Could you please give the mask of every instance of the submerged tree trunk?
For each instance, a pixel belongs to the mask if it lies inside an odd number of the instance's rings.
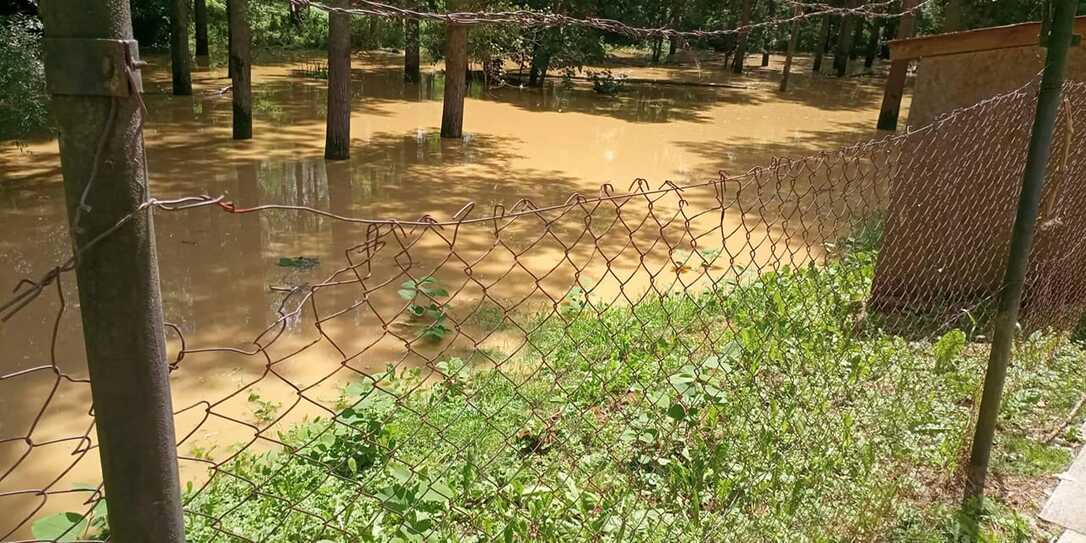
[[[882,27],[879,21],[876,20],[871,22],[870,34],[865,59],[865,68],[871,68],[878,54],[880,43],[880,36]]]
[[[658,37],[653,41],[652,54],[652,63],[655,64],[659,63],[662,53],[663,41],[662,37]]]
[[[467,59],[466,52],[468,27],[461,25],[448,25],[445,58],[445,84],[441,136],[445,138],[462,138],[463,132],[464,106],[466,90],[466,81]]]
[[[188,23],[189,12],[187,0],[170,0],[172,88],[174,95],[192,95],[191,60],[189,52]]]
[[[812,71],[816,73],[820,73],[824,56],[828,44],[831,19],[829,15],[823,15],[821,18],[820,30],[816,42],[816,49],[813,62]]]
[[[795,14],[796,20],[792,22],[790,34],[783,71],[782,77],[779,88],[781,92],[786,92],[788,88],[791,68],[800,30],[801,29],[799,17],[801,16],[803,11],[801,7],[795,7]]]
[[[850,41],[849,54],[849,59],[857,59],[859,55],[857,47],[858,46],[863,43],[864,23],[863,19],[858,18],[854,18],[852,26],[853,26],[853,34]]]
[[[328,86],[327,101],[325,158],[329,160],[347,160],[350,154],[351,87],[350,82],[351,59],[350,54],[351,48],[350,15],[343,13],[331,13],[329,18],[328,61]],[[344,8],[349,7],[349,0],[335,0],[332,6]]]
[[[250,32],[248,14],[248,0],[228,0],[228,13],[230,36],[229,71],[232,82],[233,138],[241,140],[252,138],[251,58],[250,45]]]
[[[777,30],[775,26],[763,29],[763,43],[761,63],[760,67],[768,67],[770,60],[770,52],[773,40],[773,33]],[[772,21],[775,18],[776,4],[771,0],[767,4],[767,18]]]
[[[749,25],[753,4],[753,0],[742,0],[742,10],[739,25],[740,31],[734,56],[732,60],[732,72],[736,74],[743,73],[747,47],[749,39],[749,31],[745,28]]]
[[[412,83],[416,83],[421,80],[420,57],[420,24],[418,20],[414,19],[407,19],[405,22],[405,64],[404,81]]]
[[[195,47],[195,55],[200,62],[206,63],[209,55],[208,30],[208,18],[206,0],[194,0]]]
[[[549,69],[550,53],[545,51],[545,47],[541,46],[536,46],[533,54],[529,71],[529,87],[541,87],[544,83]]]
[[[834,69],[837,76],[842,77],[848,75],[849,69],[849,62],[853,33],[853,26],[856,21],[855,17],[846,15],[842,17],[841,24],[838,33],[838,40],[834,56]],[[855,7],[858,0],[846,0],[846,7]]]

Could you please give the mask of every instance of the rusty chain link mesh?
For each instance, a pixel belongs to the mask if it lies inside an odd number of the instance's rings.
[[[174,380],[190,371],[217,380],[224,368],[241,367],[231,393],[217,398],[175,389],[176,421],[189,541],[690,541],[818,536],[836,540],[871,539],[884,531],[886,514],[919,494],[908,481],[932,478],[916,451],[964,442],[969,416],[941,446],[930,429],[952,419],[924,399],[934,365],[947,363],[931,345],[953,329],[967,333],[982,363],[990,304],[998,293],[1036,100],[1037,83],[953,113],[920,130],[804,158],[782,158],[745,174],[682,187],[638,181],[624,193],[606,185],[597,196],[573,196],[563,204],[540,208],[527,201],[483,215],[468,207],[449,220],[361,220],[300,206],[258,205],[206,197],[147,203],[156,212],[224,215],[230,220],[298,213],[331,223],[333,237],[356,240],[320,281],[280,288],[279,318],[256,337],[231,337],[232,323],[201,315],[201,337],[222,337],[217,345],[187,341],[180,325],[167,329]],[[70,376],[74,361],[60,360],[45,342],[37,358],[0,378],[4,395],[18,395],[24,379],[51,379],[49,395],[19,400],[41,404],[32,421],[3,430],[0,503],[19,513],[0,521],[3,540],[26,539],[33,519],[70,509],[75,539],[105,540],[101,488],[72,488],[60,482],[78,465],[97,464],[92,412],[64,424],[65,434],[39,425],[88,381]],[[1023,325],[1028,329],[1073,328],[1086,304],[1084,277],[1086,142],[1071,113],[1086,110],[1086,84],[1067,83],[1029,280]],[[59,313],[49,339],[55,344],[67,306],[60,270],[23,287],[55,292]],[[57,447],[71,452],[63,464],[37,464],[36,453]],[[13,473],[34,485],[12,488]]]

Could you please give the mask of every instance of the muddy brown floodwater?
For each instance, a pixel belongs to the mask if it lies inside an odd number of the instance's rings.
[[[254,140],[238,143],[231,139],[231,107],[224,67],[194,73],[194,97],[170,97],[167,59],[153,55],[145,74],[148,117],[145,133],[153,193],[160,198],[222,193],[244,207],[260,204],[302,204],[346,215],[386,219],[447,218],[472,201],[482,213],[525,197],[540,205],[561,203],[572,193],[595,195],[604,182],[624,190],[635,178],[684,184],[717,177],[717,172],[739,173],[777,157],[805,155],[870,138],[881,98],[881,76],[863,76],[841,80],[811,75],[804,58],[796,64],[792,89],[786,96],[775,92],[781,59],[736,79],[715,61],[676,67],[645,67],[630,59],[611,68],[635,77],[729,84],[743,88],[638,84],[616,97],[599,96],[586,83],[537,89],[472,87],[467,103],[464,141],[442,141],[438,136],[443,80],[433,67],[420,85],[404,85],[398,56],[378,52],[355,55],[351,162],[323,161],[325,81],[304,78],[296,71],[321,53],[267,57],[254,68]],[[365,228],[289,211],[233,216],[215,208],[155,215],[166,318],[183,332],[190,348],[228,346],[244,350],[276,316],[286,288],[321,281],[342,263],[345,250],[365,240]],[[388,362],[417,364],[442,356],[523,343],[523,339],[473,331],[470,325],[446,346],[422,346],[374,328],[374,316],[392,322],[403,305],[392,290],[372,297],[371,313],[329,323],[325,331],[345,353],[337,352],[328,340],[313,344],[312,317],[293,318],[270,354],[284,359],[270,371],[265,358],[216,352],[191,354],[172,376],[175,407],[197,406],[177,418],[181,455],[219,460],[242,444],[260,440],[254,428],[237,421],[259,424],[261,405],[289,416],[274,424],[280,428],[335,401],[338,387],[351,376],[380,369]],[[94,449],[80,460],[83,442],[57,439],[88,433],[89,389],[85,383],[57,380],[53,372],[36,372],[0,383],[0,535],[6,534],[27,517],[78,508],[83,494],[52,495],[46,500],[36,490],[60,491],[101,480]],[[21,278],[34,277],[67,258],[69,249],[56,141],[33,140],[0,146],[0,288],[9,293]],[[529,294],[546,301],[561,298],[574,282],[574,265],[536,281],[564,253],[557,241],[553,247],[538,246],[512,274],[510,254],[494,255],[472,271],[476,277],[492,274],[492,284],[463,282],[463,268],[442,267],[433,272],[456,292],[452,313],[478,317],[485,305],[507,306]],[[0,327],[0,376],[50,363],[51,329],[60,304],[48,294]],[[54,361],[74,381],[87,378],[74,284],[63,283],[69,308],[60,321]],[[601,296],[630,295],[627,279],[603,281],[599,254],[589,251],[581,274],[597,269]],[[327,313],[357,303],[358,285],[321,291]],[[506,240],[531,240],[542,224],[526,221],[505,232]],[[483,255],[491,240],[464,239],[458,246],[463,255]],[[280,267],[280,257],[319,258],[316,269]],[[206,464],[183,461],[182,480],[200,480]],[[776,242],[748,251],[747,264],[774,256]],[[442,254],[440,239],[425,239],[413,252]],[[198,402],[228,398],[211,411]],[[170,354],[178,352],[178,339],[170,334]],[[651,229],[636,234],[651,244]],[[29,536],[27,525],[10,536]],[[306,388],[304,399],[292,385]]]

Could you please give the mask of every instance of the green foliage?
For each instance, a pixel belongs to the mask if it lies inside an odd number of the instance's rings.
[[[99,498],[88,513],[66,512],[57,513],[36,519],[31,526],[31,531],[34,538],[45,541],[66,542],[83,541],[91,538],[98,539],[108,539],[107,516],[107,504],[105,498]],[[76,491],[97,492],[97,487],[93,485],[77,484],[71,489]]]
[[[410,321],[423,323],[424,327],[420,335],[423,339],[434,341],[441,341],[450,331],[446,324],[448,319],[444,302],[439,301],[448,297],[448,293],[433,276],[427,276],[418,280],[409,279],[402,284],[398,292],[399,296],[408,302],[406,312]]]
[[[210,519],[222,518],[222,529],[261,541],[692,541],[715,540],[845,540],[946,541],[974,535],[980,541],[1030,536],[1039,528],[1013,512],[993,507],[979,525],[968,525],[950,502],[924,493],[932,478],[953,478],[972,417],[968,401],[978,390],[987,350],[960,331],[949,331],[935,342],[912,342],[876,331],[854,334],[856,302],[867,297],[877,255],[857,241],[828,265],[799,267],[730,282],[704,292],[648,298],[633,307],[605,307],[580,289],[571,290],[557,313],[539,316],[527,348],[501,369],[473,367],[459,357],[441,361],[426,387],[419,371],[389,369],[345,389],[336,419],[306,421],[280,436],[288,450],[239,454],[203,491],[187,490],[189,540],[195,543],[220,537]],[[1066,446],[1039,446],[1033,432],[1073,404],[1086,380],[1082,347],[1038,334],[1020,342],[1009,378],[996,468],[1012,473],[1051,474],[1068,460]],[[449,294],[431,277],[403,284],[400,296],[426,314],[430,303]]]
[[[41,45],[41,25],[36,19],[18,15],[9,17],[0,17],[0,139],[22,138],[48,126],[47,100]]]

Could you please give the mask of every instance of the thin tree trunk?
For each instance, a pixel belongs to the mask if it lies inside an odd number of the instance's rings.
[[[549,52],[545,52],[545,48],[537,46],[533,54],[532,61],[529,70],[529,87],[540,87],[544,84],[549,68],[550,56]]]
[[[188,22],[189,12],[187,0],[170,0],[172,88],[174,95],[192,95],[191,64],[188,36]]]
[[[736,74],[743,74],[747,44],[749,40],[749,31],[744,28],[749,25],[753,6],[753,0],[742,0],[742,8],[741,17],[739,23],[740,33],[738,37],[735,54],[732,60],[732,72]]]
[[[233,117],[233,138],[241,140],[252,138],[251,56],[250,47],[251,41],[248,14],[249,0],[228,0],[228,14],[230,30],[230,54],[229,69],[232,82]]]
[[[820,73],[829,38],[829,34],[831,19],[829,15],[822,15],[819,33],[816,42],[816,49],[813,62],[812,71],[816,73]]]
[[[206,63],[209,54],[208,31],[208,15],[207,11],[206,0],[194,0],[195,40],[195,54],[199,62]]]
[[[659,63],[661,57],[662,51],[662,45],[663,41],[662,37],[658,37],[654,41],[652,49],[652,63],[655,64]]]
[[[462,138],[463,132],[464,106],[466,90],[466,79],[467,61],[466,52],[468,27],[461,25],[448,25],[445,60],[445,84],[441,136],[445,138]]]
[[[405,69],[404,78],[406,82],[415,83],[421,81],[420,56],[420,32],[419,21],[415,19],[407,19],[405,22]]]
[[[882,26],[879,21],[876,20],[871,22],[871,33],[869,40],[865,58],[865,68],[869,69],[872,68],[875,58],[877,57],[880,43],[880,37]]]
[[[834,69],[837,76],[842,77],[848,75],[849,67],[849,59],[853,34],[852,29],[855,22],[855,17],[846,15],[842,17],[841,24],[838,33],[838,39],[834,57]],[[846,7],[855,7],[857,0],[846,0]]]
[[[781,82],[779,88],[782,93],[787,92],[788,88],[791,68],[800,30],[801,29],[799,17],[801,16],[803,11],[801,7],[796,7],[794,15],[798,18],[792,24],[786,55]]]
[[[907,76],[909,60],[891,60],[891,66],[886,84],[883,101],[877,126],[879,130],[896,130],[898,122],[900,108]],[[899,19],[896,33],[897,39],[904,39],[912,36],[913,28],[912,14],[907,14]],[[915,7],[917,0],[902,0],[902,10],[909,10]]]
[[[326,125],[326,141],[325,158],[329,160],[347,160],[350,155],[351,85],[351,60],[350,56],[351,46],[350,15],[343,13],[331,13],[329,17],[327,106]],[[345,8],[349,7],[349,0],[335,0],[331,6]]]
[[[857,46],[863,42],[864,20],[859,18],[854,18],[852,26],[853,26],[853,33],[850,41],[849,54],[850,61],[859,57]]]
[[[773,36],[776,27],[763,28],[763,47],[760,67],[768,67],[770,60],[770,50],[772,46]],[[776,6],[772,0],[769,0],[767,7],[767,17],[769,20],[773,20],[775,16]]]

